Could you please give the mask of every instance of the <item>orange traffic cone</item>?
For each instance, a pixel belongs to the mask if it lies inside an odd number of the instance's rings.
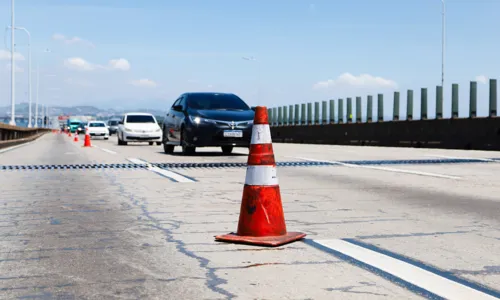
[[[251,140],[250,151],[248,158],[245,183],[243,193],[238,226],[236,234],[232,233],[214,237],[218,241],[266,246],[278,246],[302,239],[306,234],[299,232],[287,232],[276,170],[276,165],[273,150],[268,118],[267,108],[259,105],[255,110],[255,114]]]
[[[85,135],[84,143],[84,147],[92,147],[91,145],[91,141],[90,136],[88,132],[88,130],[87,128]]]
[[[74,137],[74,142],[78,142],[79,141],[77,132],[75,132]]]

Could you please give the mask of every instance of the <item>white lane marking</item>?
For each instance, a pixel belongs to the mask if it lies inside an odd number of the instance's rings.
[[[324,162],[341,165],[346,167],[355,168],[359,168],[370,169],[400,173],[412,174],[414,175],[434,177],[450,179],[455,179],[457,180],[462,178],[460,177],[440,174],[427,172],[408,170],[402,169],[398,169],[383,167],[360,165],[349,164],[336,161],[321,160],[309,159],[310,158],[294,157],[296,158],[308,161]]]
[[[435,294],[447,299],[462,299],[466,300],[471,299],[479,300],[484,299],[497,299],[497,298],[440,276],[436,274],[415,266],[391,257],[342,240],[333,239],[331,240],[315,240],[316,243],[335,251],[340,252],[359,261],[377,268],[385,272],[393,275]]]
[[[276,166],[268,166],[266,165],[262,166],[247,166],[245,181],[245,185],[254,185],[271,186],[278,185],[278,180]]]
[[[117,154],[117,152],[104,148],[102,148],[98,146],[94,145],[95,146],[91,146],[97,148],[105,152],[112,154]]]
[[[174,172],[173,172],[153,166],[148,162],[135,158],[127,158],[127,161],[128,160],[135,164],[144,164],[148,166],[148,170],[159,174],[174,180],[178,182],[186,183],[190,183],[195,182],[195,181],[189,178],[183,176]]]
[[[126,159],[135,164],[146,164],[148,163],[144,161],[139,159],[133,158],[128,158]]]
[[[437,157],[451,159],[468,159],[481,161],[490,162],[495,162],[499,163],[500,161],[498,161],[491,159],[484,158],[468,157],[456,157],[452,156],[438,155],[426,155],[424,156],[431,157]]]
[[[270,128],[268,124],[254,124],[252,128],[251,144],[268,144],[272,143],[271,133],[270,132]]]
[[[157,173],[172,179],[178,182],[185,183],[189,183],[196,182],[188,178],[173,172],[167,170],[152,166],[149,166],[148,168],[149,170]]]

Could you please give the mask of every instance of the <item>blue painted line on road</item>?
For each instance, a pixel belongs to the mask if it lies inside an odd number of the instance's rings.
[[[471,163],[496,163],[500,158],[492,158],[487,160],[483,159],[428,159],[406,160],[362,160],[340,161],[336,163],[324,161],[296,161],[278,162],[275,164],[279,167],[300,167],[323,166],[338,166],[341,164],[346,164],[363,166],[376,165],[423,165]],[[133,163],[129,164],[75,164],[53,165],[0,165],[0,171],[5,170],[21,170],[32,169],[37,170],[58,169],[69,170],[80,169],[122,169],[126,170],[143,169],[147,169],[146,164],[138,164]],[[247,166],[246,162],[237,163],[215,162],[209,163],[149,163],[151,166],[163,169],[191,169],[195,168],[210,169],[233,168],[243,168]]]
[[[414,293],[419,295],[428,299],[437,300],[446,300],[446,299],[425,289],[419,287],[411,283],[393,275],[380,269],[363,262],[340,252],[322,245],[310,239],[303,239],[304,243],[330,254],[351,264],[366,270],[375,274]]]
[[[458,283],[473,289],[477,290],[494,297],[500,298],[500,291],[497,291],[490,288],[474,282],[465,279],[457,276],[450,272],[442,270],[419,261],[399,254],[359,240],[347,238],[343,240],[358,246],[380,253],[407,263],[430,272],[447,279]]]

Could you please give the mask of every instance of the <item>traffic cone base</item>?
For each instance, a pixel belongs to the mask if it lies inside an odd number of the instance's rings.
[[[297,232],[287,232],[286,234],[279,236],[264,236],[260,237],[248,236],[242,236],[232,233],[215,237],[216,241],[224,242],[228,242],[238,244],[244,244],[260,246],[276,247],[279,246],[303,239],[306,235],[305,233]]]
[[[216,241],[275,247],[299,240],[307,235],[300,232],[287,232],[278,181],[276,166],[268,121],[267,108],[258,106],[255,111],[254,126],[253,124],[250,151],[248,158],[245,182],[243,193],[237,232],[223,235],[215,236]]]

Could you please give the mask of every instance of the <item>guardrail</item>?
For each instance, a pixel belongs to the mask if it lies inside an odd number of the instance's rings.
[[[43,128],[29,128],[13,126],[6,124],[0,123],[0,149],[32,141],[38,138],[42,135],[46,133],[51,131],[51,129]]]
[[[313,103],[301,104],[270,108],[268,110],[273,140],[274,142],[324,144],[417,147],[460,149],[493,150],[500,150],[500,120],[497,116],[497,79],[489,79],[489,108],[487,117],[477,117],[477,81],[470,82],[469,97],[469,118],[459,118],[459,84],[452,84],[451,119],[443,119],[443,89],[440,85],[436,87],[436,119],[428,119],[428,93],[427,88],[420,89],[420,103],[421,111],[419,120],[414,120],[413,106],[414,100],[413,90],[407,90],[406,95],[407,107],[405,120],[400,120],[400,92],[396,91],[393,95],[393,112],[392,120],[384,121],[384,94],[377,94],[377,114],[375,118],[373,112],[373,96],[367,96],[366,115],[366,121],[362,122],[362,97],[355,97],[356,111],[353,119],[352,97],[346,99],[346,111],[344,115],[344,103],[343,99],[318,102]]]

